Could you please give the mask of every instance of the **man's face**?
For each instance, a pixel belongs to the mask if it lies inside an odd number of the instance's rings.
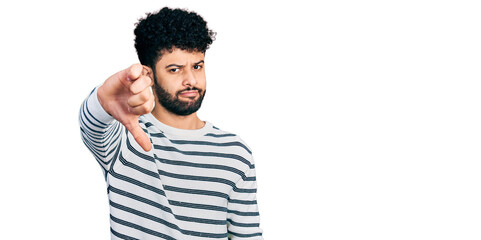
[[[204,65],[204,54],[196,51],[190,52],[176,48],[174,48],[172,52],[164,51],[160,60],[156,63],[154,80],[155,82],[153,87],[156,97],[157,102],[170,112],[177,115],[186,116],[196,112],[200,107],[205,94],[206,84]]]

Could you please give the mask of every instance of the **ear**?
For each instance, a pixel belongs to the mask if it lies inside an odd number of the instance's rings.
[[[147,76],[152,80],[151,85],[152,87],[154,84],[154,77],[153,73],[154,75],[152,68],[148,67],[150,66],[141,65],[143,66],[142,75]]]

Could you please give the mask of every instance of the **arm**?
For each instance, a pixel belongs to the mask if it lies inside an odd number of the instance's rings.
[[[154,98],[150,88],[152,82],[149,76],[147,76],[148,71],[141,64],[136,64],[115,74],[110,77],[99,87],[92,92],[82,105],[79,116],[82,138],[85,144],[94,155],[106,172],[115,155],[115,151],[120,141],[120,135],[123,129],[129,131],[144,150],[149,151],[152,147],[149,139],[138,123],[138,117],[151,111],[153,107]]]
[[[122,133],[124,129],[122,125],[117,121],[103,109],[98,100],[97,94],[98,88],[95,88],[84,101],[81,107],[79,115],[79,121],[82,139],[87,148],[90,150],[105,172],[109,170],[110,165],[115,157],[115,151],[120,142],[121,133]]]
[[[245,177],[242,177],[236,184],[229,197],[228,204],[228,227],[229,239],[236,240],[241,239],[258,240],[262,239],[262,230],[259,226],[260,221],[256,195],[257,190],[256,175],[254,165],[245,172]]]

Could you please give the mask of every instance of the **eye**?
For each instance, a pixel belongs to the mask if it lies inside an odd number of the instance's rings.
[[[200,65],[195,65],[194,68],[196,70],[198,70],[202,68],[202,66]]]
[[[168,70],[170,71],[168,72],[175,73],[177,72],[181,69],[177,68],[173,68]]]

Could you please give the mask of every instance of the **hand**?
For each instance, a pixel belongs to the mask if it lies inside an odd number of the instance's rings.
[[[134,64],[128,68],[116,73],[107,79],[102,86],[98,87],[97,94],[100,103],[104,110],[125,126],[127,130],[131,133],[136,141],[145,151],[149,151],[152,147],[150,140],[138,123],[138,119],[140,115],[146,114],[152,112],[154,101],[154,97],[151,88],[153,82],[149,76],[149,69],[139,64]]]

